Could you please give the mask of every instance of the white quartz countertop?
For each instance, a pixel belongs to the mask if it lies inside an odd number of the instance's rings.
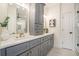
[[[47,35],[54,34],[52,33],[44,33],[46,34],[35,36],[29,35],[25,35],[25,37],[18,38],[18,39],[14,37],[9,38],[8,40],[2,41],[0,43],[0,49],[1,49],[15,45],[26,42],[32,40],[42,37],[46,36]]]

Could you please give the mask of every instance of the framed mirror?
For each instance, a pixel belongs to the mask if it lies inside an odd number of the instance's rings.
[[[17,4],[13,3],[14,4],[8,4],[8,14],[7,14],[10,18],[8,25],[8,29],[11,33],[15,33],[19,32],[26,33],[27,31],[27,24],[28,16],[28,12],[27,8],[26,8],[28,4],[21,4],[23,3],[19,4],[21,3]]]
[[[27,32],[27,21],[28,17],[27,19],[28,15],[28,11],[26,10],[27,9],[21,6],[16,4],[17,10],[15,11],[17,11],[16,15],[17,13],[16,17],[17,15],[16,22],[16,28],[17,32]]]

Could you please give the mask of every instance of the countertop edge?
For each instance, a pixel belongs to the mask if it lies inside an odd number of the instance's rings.
[[[21,40],[19,40],[10,44],[5,44],[1,45],[0,43],[0,49],[8,48],[9,47],[13,46],[26,42],[39,38],[44,37],[44,36],[53,34],[55,33],[45,33],[45,34],[32,37],[33,38],[28,38]],[[30,40],[27,40],[28,39]]]

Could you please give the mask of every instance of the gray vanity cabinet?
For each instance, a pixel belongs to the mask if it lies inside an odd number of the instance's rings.
[[[17,56],[30,56],[30,51],[27,51],[23,53]]]
[[[46,36],[41,38],[41,43],[45,42],[47,40]]]
[[[30,50],[30,55],[33,56],[38,56],[39,54],[39,46],[37,46],[33,48]]]
[[[41,56],[43,56],[47,55],[47,54],[53,46],[54,40],[53,42],[54,38],[53,40],[53,35],[48,35],[42,38],[41,39],[42,44],[41,45]]]
[[[49,50],[53,47],[54,43],[54,36],[52,35],[48,35],[47,38],[49,43],[48,44],[48,48]]]
[[[45,42],[44,41],[41,45],[41,56],[45,56],[46,55],[47,47],[46,48],[47,43]]]
[[[20,56],[39,56],[40,54],[40,45],[35,47],[31,49],[30,49],[27,51],[19,55]]]
[[[45,51],[46,49],[45,54],[46,55],[50,50],[49,45],[50,47],[49,42],[50,44],[49,40],[45,42],[46,44],[45,48],[46,47]]]
[[[40,53],[39,54],[40,50],[41,39],[39,38],[36,39],[29,42],[30,44],[30,49],[31,47],[30,54],[32,56],[38,56]]]
[[[41,51],[40,56],[41,56],[45,55],[44,54],[44,43],[40,45],[42,46],[40,48],[41,50],[40,53]]]
[[[53,48],[54,44],[54,35],[52,35],[54,34],[50,35],[50,48]]]
[[[23,57],[23,55],[26,56],[24,55],[33,56],[43,56],[47,55],[47,54],[50,50],[52,47],[51,48],[52,44],[51,42],[53,38],[51,40],[51,35],[47,35],[49,36],[41,37],[41,38],[30,41],[30,47],[31,49],[25,53],[22,54]]]
[[[29,42],[30,46],[30,48],[32,48],[40,44],[41,43],[40,38],[38,38],[33,40],[32,40]]]
[[[6,49],[6,54],[9,56],[15,56],[29,49],[29,43],[27,42],[25,43],[24,43],[14,46],[7,48]]]
[[[26,42],[19,44],[9,47],[5,48],[0,50],[0,55],[3,56],[46,56],[47,54],[53,46],[54,42],[54,37],[53,36],[55,35],[46,35],[46,36],[34,39],[27,42]]]
[[[45,43],[45,46],[44,51],[45,49],[44,56],[45,54],[46,56],[49,51],[49,41],[48,39]]]
[[[29,27],[29,31],[31,35],[39,35],[43,34],[43,27],[44,21],[43,17],[44,13],[44,5],[46,4],[42,3],[34,3],[30,4],[30,8],[29,6],[30,9],[29,16],[30,14],[29,19],[30,17],[29,23],[30,21]]]
[[[37,46],[33,48],[28,50],[28,51],[25,52],[19,55],[20,56],[39,56],[40,54],[40,46]]]
[[[1,55],[1,49],[0,51],[0,57]]]

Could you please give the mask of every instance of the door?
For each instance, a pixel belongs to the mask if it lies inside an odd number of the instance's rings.
[[[74,4],[69,3],[65,3],[61,5],[61,30],[62,36],[61,34],[62,44],[62,48],[71,49],[73,49],[73,45],[74,47],[73,42],[73,27],[74,13]]]

